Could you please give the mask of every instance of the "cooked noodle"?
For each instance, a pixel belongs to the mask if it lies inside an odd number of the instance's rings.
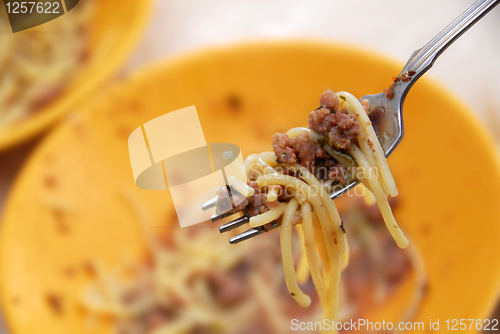
[[[0,82],[0,131],[21,121],[34,112],[51,102],[58,96],[63,93],[65,87],[85,62],[88,55],[89,34],[95,3],[91,0],[83,1],[66,15],[44,24],[43,30],[29,30],[13,34],[4,32],[0,37],[0,71],[2,75]],[[0,30],[6,32],[10,30],[9,21],[0,19]]]

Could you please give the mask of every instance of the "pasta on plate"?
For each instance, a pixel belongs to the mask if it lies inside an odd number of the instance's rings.
[[[50,103],[62,93],[69,82],[86,62],[88,57],[89,31],[95,9],[95,1],[83,1],[71,11],[71,17],[64,16],[44,24],[43,29],[36,28],[14,34],[4,33],[0,39],[0,69],[2,76],[0,83],[0,131],[21,122],[35,112]],[[11,31],[7,17],[0,17],[0,31]]]

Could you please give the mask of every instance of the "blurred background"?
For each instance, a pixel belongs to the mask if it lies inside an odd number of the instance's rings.
[[[108,85],[115,80],[148,64],[204,48],[246,41],[307,39],[338,42],[365,47],[404,63],[414,50],[424,45],[442,29],[472,4],[473,0],[423,0],[419,1],[401,0],[357,0],[353,1],[327,0],[298,1],[248,0],[155,0],[147,25],[136,46],[132,49],[127,61],[109,78],[102,85]],[[500,8],[496,8],[449,48],[426,75],[432,77],[458,96],[477,115],[496,142],[500,146]],[[45,131],[26,141],[0,151],[0,215],[14,180],[28,158],[47,132]],[[4,29],[0,34],[0,41],[19,37]],[[100,0],[93,5],[102,5]],[[111,36],[117,40],[121,36]],[[4,77],[6,68],[0,75]]]

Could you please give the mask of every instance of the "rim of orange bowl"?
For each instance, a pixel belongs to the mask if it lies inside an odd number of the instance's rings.
[[[305,39],[296,39],[292,40],[270,40],[245,42],[234,44],[224,44],[195,50],[174,56],[167,60],[160,60],[135,70],[122,81],[115,82],[107,88],[101,97],[116,89],[121,89],[133,81],[144,80],[154,74],[174,67],[178,64],[191,61],[198,58],[202,58],[208,55],[226,52],[233,52],[269,46],[279,47],[296,46],[308,46],[346,52],[363,53],[373,59],[402,67],[404,64],[399,60],[368,48],[343,42]],[[492,176],[494,184],[500,185],[500,157],[493,137],[478,118],[462,100],[437,80],[433,78],[426,77],[419,79],[424,81],[446,99],[458,107],[453,109],[469,121],[470,126],[474,128],[480,143],[490,154],[493,164],[497,166],[498,173]],[[6,227],[5,221],[13,202],[22,195],[20,190],[25,179],[24,175],[28,173],[32,165],[45,151],[51,147],[53,139],[57,137],[58,133],[65,125],[58,124],[55,130],[46,136],[28,159],[14,183],[5,205],[4,210],[0,215],[0,253],[4,252],[5,238],[3,231]],[[478,312],[488,318],[497,304],[500,291],[500,268],[491,267],[490,272],[498,278],[494,293],[489,294],[489,300],[486,300]],[[4,298],[0,298],[0,310],[5,322],[6,328],[11,329],[12,325],[9,318]],[[84,110],[94,105],[99,98],[92,100],[79,110]],[[0,256],[0,282],[4,277],[1,273],[3,269],[3,260]],[[0,283],[0,296],[5,295],[4,285]]]
[[[78,87],[77,93],[67,95],[62,103],[55,102],[53,106],[19,125],[12,128],[7,128],[5,132],[0,133],[0,153],[7,151],[33,138],[42,133],[59,120],[64,115],[70,111],[76,104],[94,91],[109,78],[120,68],[130,55],[133,48],[137,43],[139,39],[146,27],[148,18],[152,8],[152,4],[153,0],[142,0],[137,2],[137,8],[129,37],[108,57],[104,61],[100,66],[101,70],[98,71],[87,81]]]

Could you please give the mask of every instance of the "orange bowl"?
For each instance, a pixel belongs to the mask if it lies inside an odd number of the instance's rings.
[[[115,73],[125,61],[135,46],[147,22],[152,0],[133,1],[105,0],[107,1],[96,1],[95,10],[91,27],[91,32],[88,51],[92,56],[91,61],[87,62],[65,88],[62,94],[49,104],[19,123],[6,128],[0,131],[0,152],[6,150],[31,138],[45,130],[64,114],[77,107],[77,104],[82,102],[84,98],[89,98],[92,93]],[[71,19],[72,10],[57,20]],[[44,24],[29,30],[38,31],[44,31]]]
[[[84,334],[87,330],[78,305],[79,293],[89,280],[79,273],[68,278],[67,271],[94,257],[111,264],[124,254],[138,259],[145,251],[138,224],[130,208],[120,194],[125,187],[142,199],[154,225],[161,225],[175,217],[169,191],[145,191],[135,187],[129,162],[127,142],[128,135],[143,123],[165,113],[191,105],[196,105],[207,142],[227,142],[239,145],[244,155],[270,149],[272,133],[307,124],[307,112],[316,107],[319,94],[327,88],[349,91],[358,96],[382,91],[403,65],[365,50],[340,45],[303,42],[250,44],[204,51],[154,65],[138,72],[109,88],[64,121],[40,146],[26,165],[9,198],[1,228],[0,257],[0,299],[8,325],[14,334],[61,333]],[[485,319],[495,304],[500,281],[500,166],[494,145],[484,129],[460,100],[429,79],[423,77],[411,91],[405,104],[406,135],[401,145],[389,159],[401,196],[396,219],[422,254],[428,279],[428,290],[415,321],[441,320],[441,331],[447,319]],[[409,277],[398,293],[373,313],[373,317],[395,321],[409,298],[413,277]],[[63,296],[64,314],[54,314],[44,299],[50,291]],[[101,322],[91,332],[104,334],[109,328],[109,322]],[[53,212],[61,205],[67,212],[62,218]]]

